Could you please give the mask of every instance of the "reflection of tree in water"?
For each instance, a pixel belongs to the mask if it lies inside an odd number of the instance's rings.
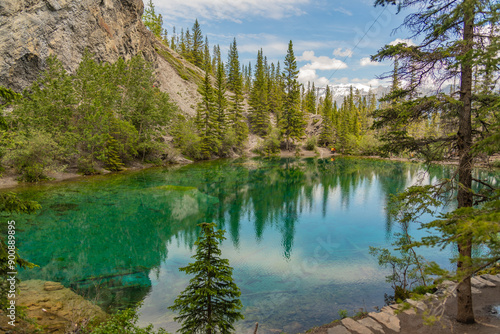
[[[326,215],[329,199],[337,191],[343,206],[350,206],[349,200],[360,187],[378,180],[385,198],[405,188],[409,170],[411,176],[418,171],[418,166],[382,161],[347,159],[326,160],[316,159],[297,160],[293,159],[242,160],[222,160],[174,168],[165,172],[154,170],[127,175],[119,175],[65,186],[60,185],[27,194],[42,203],[43,209],[36,218],[36,224],[30,227],[28,218],[19,220],[27,222],[21,239],[30,241],[21,245],[22,255],[40,265],[38,269],[24,273],[24,278],[35,278],[59,281],[67,285],[90,286],[100,281],[108,284],[109,300],[112,305],[119,294],[126,295],[133,301],[141,300],[150,288],[149,273],[165,261],[170,243],[179,241],[192,248],[199,234],[198,223],[215,221],[220,228],[228,230],[231,240],[237,247],[240,241],[241,224],[248,216],[253,225],[256,239],[261,241],[265,228],[272,228],[281,233],[281,246],[286,259],[292,255],[296,228],[300,215],[313,207],[315,195],[321,194],[323,215]],[[442,175],[448,173],[446,167],[433,172]]]

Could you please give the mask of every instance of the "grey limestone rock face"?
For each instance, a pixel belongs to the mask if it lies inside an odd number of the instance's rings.
[[[149,33],[140,20],[143,10],[142,0],[3,0],[0,4],[0,84],[19,91],[31,84],[45,65],[46,59],[51,55],[57,55],[67,70],[72,71],[77,67],[86,48],[95,55],[99,61],[115,62],[120,56],[127,59],[141,51],[150,62],[154,60],[155,54]]]
[[[185,114],[195,115],[194,107],[199,99],[196,82],[185,80],[178,74],[176,68],[158,53],[158,49],[168,54],[182,66],[189,67],[191,72],[202,73],[199,69],[184,60],[172,50],[162,44],[144,25],[141,20],[144,9],[143,0],[0,0],[0,85],[13,89],[19,92],[30,85],[45,68],[47,58],[52,55],[56,55],[67,71],[72,72],[77,68],[86,49],[93,54],[96,60],[112,63],[121,57],[127,60],[140,53],[154,66],[160,89],[166,92]]]

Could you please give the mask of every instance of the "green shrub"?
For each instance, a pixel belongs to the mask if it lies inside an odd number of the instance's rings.
[[[306,150],[311,151],[313,151],[317,145],[317,137],[314,136],[307,138],[305,146]]]
[[[225,130],[223,139],[221,143],[221,146],[219,150],[219,155],[223,157],[227,157],[230,156],[233,150],[237,145],[237,137],[235,132],[233,128],[229,128]]]
[[[60,150],[59,145],[55,142],[50,134],[38,130],[34,130],[28,133],[24,132],[19,132],[12,135],[9,139],[2,143],[6,148],[2,161],[3,163],[12,166],[20,175],[19,180],[30,182],[36,182],[47,179],[46,172],[57,170],[56,160]]]
[[[348,317],[348,313],[347,310],[343,309],[339,309],[341,310],[338,310],[338,314],[341,319],[347,318]]]
[[[267,137],[259,144],[255,150],[255,152],[261,155],[266,156],[271,156],[279,154],[280,150],[281,143],[280,140],[280,133],[278,129],[273,129]]]
[[[114,334],[118,333],[123,334],[168,334],[165,330],[161,328],[156,332],[151,324],[146,327],[142,328],[136,325],[138,319],[138,315],[136,310],[130,308],[119,312],[113,315],[106,321],[94,326],[91,325],[82,330],[84,334]]]
[[[201,139],[196,130],[196,125],[194,119],[187,119],[183,116],[179,116],[175,121],[171,132],[173,136],[173,141],[174,145],[183,155],[195,160],[200,160],[203,158],[201,150]]]

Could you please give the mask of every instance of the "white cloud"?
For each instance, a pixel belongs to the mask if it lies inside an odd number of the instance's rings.
[[[365,57],[360,60],[360,64],[362,67],[367,66],[378,66],[385,65],[379,62],[378,62],[370,61],[372,60],[368,57]]]
[[[300,68],[298,78],[299,82],[304,83],[310,82],[314,82],[319,88],[328,84],[330,80],[325,77],[319,77],[316,71],[319,70],[336,70],[348,68],[347,64],[340,60],[334,58],[330,58],[325,56],[316,57],[314,51],[304,51],[301,56],[297,57],[297,61],[305,61],[309,62]]]
[[[289,40],[285,40],[279,36],[263,33],[261,34],[239,34],[236,36],[238,43],[238,52],[254,54],[255,55],[252,59],[256,57],[257,51],[262,48],[264,55],[271,59],[282,62],[286,55],[288,47]],[[293,49],[296,56],[302,52],[309,52],[306,50],[321,50],[328,49],[335,45],[339,45],[339,41],[321,41],[299,40],[293,40]],[[301,56],[297,57],[299,61]],[[232,36],[230,40],[232,43]]]
[[[318,78],[318,76],[315,70],[307,69],[300,69],[298,76],[298,81],[302,83],[313,82]]]
[[[410,39],[403,39],[397,38],[397,39],[389,43],[389,45],[395,45],[403,43],[405,43],[409,46],[416,46],[416,44]]]
[[[348,10],[342,7],[337,7],[339,8],[334,8],[333,11],[339,12],[349,16],[350,16],[354,15]]]
[[[241,19],[251,16],[258,16],[273,19],[281,19],[285,17],[296,16],[300,16],[306,12],[301,8],[310,3],[310,0],[240,0],[236,1],[230,0],[156,0],[155,3],[156,7],[160,9],[164,17],[181,17],[187,19],[203,18],[206,19],[227,20],[241,22]]]
[[[322,70],[336,70],[348,68],[347,64],[342,61],[335,58],[331,58],[324,56],[318,56],[320,57],[315,56],[314,51],[304,51],[302,56],[297,57],[297,61],[309,61],[310,63],[303,66],[301,69]]]
[[[348,48],[345,49],[345,50],[342,48],[338,48],[333,51],[333,55],[341,57],[352,57],[353,54],[352,49]]]

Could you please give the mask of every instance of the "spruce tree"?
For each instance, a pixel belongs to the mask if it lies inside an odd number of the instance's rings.
[[[295,57],[293,51],[293,45],[291,40],[289,43],[287,54],[285,60],[285,67],[283,75],[284,76],[285,92],[285,98],[282,117],[280,119],[280,127],[282,135],[286,143],[286,149],[290,151],[290,139],[300,139],[305,133],[305,123],[304,116],[300,108],[300,88],[297,80],[298,76],[298,71]]]
[[[166,30],[163,29],[163,22],[162,15],[156,13],[154,3],[150,0],[149,1],[146,8],[144,9],[144,13],[142,17],[144,24],[153,34],[159,38],[163,39],[163,35],[166,35]]]
[[[423,36],[422,42],[414,46],[403,43],[385,46],[374,56],[374,60],[394,59],[398,62],[394,75],[412,84],[395,90],[387,99],[400,101],[376,112],[376,127],[389,127],[388,133],[384,135],[386,149],[396,152],[409,150],[428,156],[443,147],[453,147],[458,153],[459,163],[456,180],[445,180],[436,187],[412,189],[413,199],[419,192],[425,198],[456,194],[458,209],[427,226],[438,230],[443,235],[428,242],[443,245],[455,242],[458,247],[457,276],[459,283],[457,290],[457,322],[470,323],[475,322],[472,304],[471,276],[477,268],[472,258],[473,243],[483,243],[489,233],[485,233],[487,220],[479,221],[477,213],[484,209],[474,206],[484,202],[497,203],[496,212],[498,216],[498,198],[490,186],[489,192],[477,194],[472,184],[484,185],[484,181],[474,179],[472,172],[474,154],[486,148],[498,152],[498,144],[491,146],[500,136],[498,130],[498,113],[499,95],[489,92],[487,101],[484,97],[480,99],[473,95],[473,67],[493,64],[498,69],[500,61],[497,56],[500,44],[500,38],[498,32],[500,7],[499,1],[465,0],[456,1],[452,0],[409,0],[398,3],[399,10],[416,6],[416,12],[407,16],[403,24],[415,35]],[[416,97],[410,100],[404,99],[413,93],[428,77],[438,86],[455,77],[460,81],[459,96],[446,96],[444,92],[435,96]],[[408,131],[407,124],[428,120],[434,114],[450,123],[450,128],[437,137],[415,138]],[[489,121],[485,132],[476,125],[482,121],[479,117],[482,105],[489,105]],[[485,30],[494,26],[497,33],[484,39]],[[375,0],[376,5],[396,4],[395,0]],[[476,234],[480,225],[483,235]],[[411,81],[412,75],[420,79]],[[449,191],[451,186],[456,192]]]
[[[191,59],[193,64],[201,68],[202,68],[204,61],[204,51],[203,53],[204,48],[203,37],[201,29],[197,19],[196,19],[192,29],[192,38]]]
[[[229,113],[228,117],[231,125],[233,127],[236,137],[236,146],[241,147],[248,137],[248,126],[245,118],[243,114],[243,78],[240,69],[239,57],[236,43],[236,39],[234,39],[230,47],[228,58],[228,71],[227,86],[233,93],[230,97],[230,105],[228,113]]]
[[[205,71],[205,76],[203,81],[199,88],[199,93],[201,94],[202,98],[198,105],[196,119],[201,140],[201,146],[200,150],[204,159],[209,159],[213,154],[217,154],[219,152],[220,142],[218,135],[218,126],[216,108],[215,104],[214,91],[210,81],[210,75],[207,69]],[[208,59],[204,61],[207,63]]]
[[[218,45],[215,48],[214,58],[216,63],[215,74],[215,108],[217,127],[217,133],[218,139],[221,143],[223,141],[227,128],[227,100],[225,96],[226,92],[226,79],[225,74],[224,65],[221,59],[220,49]]]
[[[228,54],[227,71],[227,88],[234,92],[235,90],[235,86],[240,79],[240,65],[238,52],[237,47],[236,38],[234,38],[230,46]]]
[[[255,78],[251,89],[249,102],[251,109],[251,114],[250,118],[252,131],[256,134],[262,136],[267,135],[270,122],[268,110],[267,82],[266,78],[263,54],[262,49],[258,51],[257,62],[255,68]]]
[[[331,91],[329,85],[326,88],[326,93],[323,104],[321,107],[321,113],[323,120],[321,133],[318,142],[320,145],[327,146],[333,144],[333,111],[334,113],[333,107]]]
[[[175,311],[179,311],[179,316],[175,317],[176,321],[182,322],[182,327],[179,332],[189,334],[194,333],[213,334],[217,333],[226,334],[234,332],[233,323],[244,318],[239,311],[242,307],[241,301],[237,298],[242,294],[232,278],[232,270],[227,259],[222,259],[219,244],[224,238],[224,231],[220,230],[214,231],[215,224],[204,223],[199,225],[202,229],[202,234],[195,244],[197,248],[196,253],[193,257],[196,261],[178,270],[194,276],[185,290],[178,297],[170,308]]]

